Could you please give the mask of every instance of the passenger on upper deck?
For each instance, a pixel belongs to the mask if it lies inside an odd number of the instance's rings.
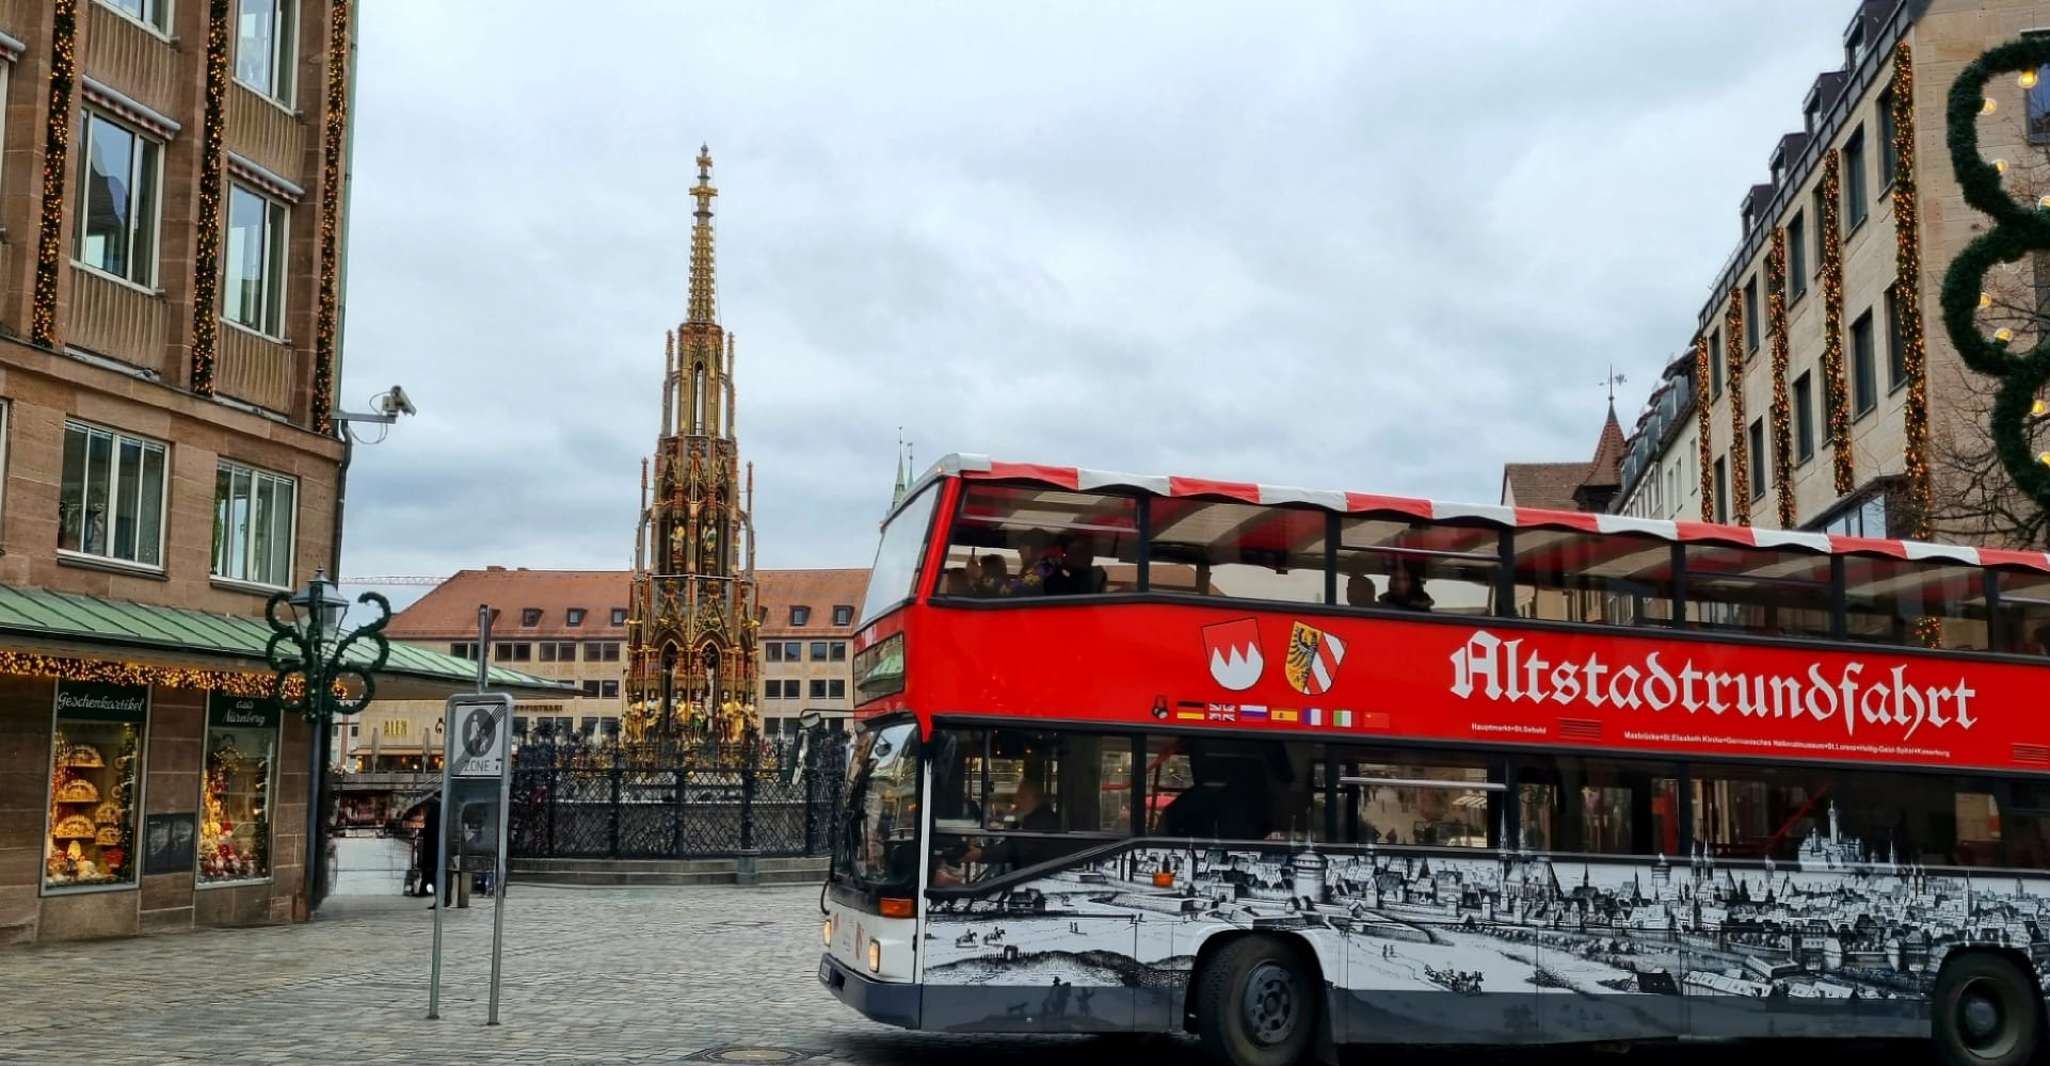
[[[1093,547],[1087,535],[1078,535],[1067,540],[1064,547],[1057,545],[1055,549],[1061,552],[1059,569],[1047,579],[1046,592],[1057,595],[1082,594],[1096,594],[1105,591],[1108,579],[1106,570],[1093,564],[1094,554]]]
[[[1380,604],[1384,606],[1416,611],[1430,611],[1435,604],[1425,587],[1425,564],[1420,560],[1399,560],[1391,570],[1389,576],[1389,590],[1380,598]]]
[[[971,591],[974,596],[996,596],[1004,593],[1010,583],[1005,561],[1001,556],[990,554],[979,557],[977,561],[977,572],[972,582]]]
[[[1363,607],[1372,607],[1375,601],[1375,586],[1367,572],[1363,561],[1356,560],[1347,566],[1348,575],[1345,593],[1345,601],[1348,606]]]

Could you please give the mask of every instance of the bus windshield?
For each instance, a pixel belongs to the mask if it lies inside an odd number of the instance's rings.
[[[936,483],[903,507],[885,526],[864,599],[860,621],[866,623],[908,599],[914,593],[925,538],[939,494]]]
[[[871,888],[909,886],[916,874],[918,859],[918,771],[915,722],[903,722],[860,733],[848,765],[848,822],[835,863],[835,873]]]

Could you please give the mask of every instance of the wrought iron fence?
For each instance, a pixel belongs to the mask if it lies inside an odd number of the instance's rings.
[[[747,739],[726,743],[588,743],[574,737],[523,744],[515,755],[509,828],[512,856],[535,858],[693,859],[753,853],[765,856],[829,855],[843,786],[848,746],[845,736],[827,733],[806,738]]]

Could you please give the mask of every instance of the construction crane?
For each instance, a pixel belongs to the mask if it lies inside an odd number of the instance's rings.
[[[448,579],[444,577],[411,575],[348,577],[342,579],[338,584],[351,585],[394,586],[420,586],[427,587],[438,586]]]

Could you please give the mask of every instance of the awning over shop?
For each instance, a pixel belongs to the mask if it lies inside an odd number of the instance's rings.
[[[129,663],[141,670],[193,671],[186,687],[268,688],[271,670],[263,655],[272,632],[265,620],[41,589],[0,585],[0,673],[63,676],[61,660]],[[477,663],[392,639],[386,665],[376,676],[378,699],[437,699],[476,688]],[[574,683],[547,679],[499,667],[490,668],[489,687],[520,696],[565,696],[579,691]],[[366,664],[371,656],[361,647],[351,650],[350,661]]]

